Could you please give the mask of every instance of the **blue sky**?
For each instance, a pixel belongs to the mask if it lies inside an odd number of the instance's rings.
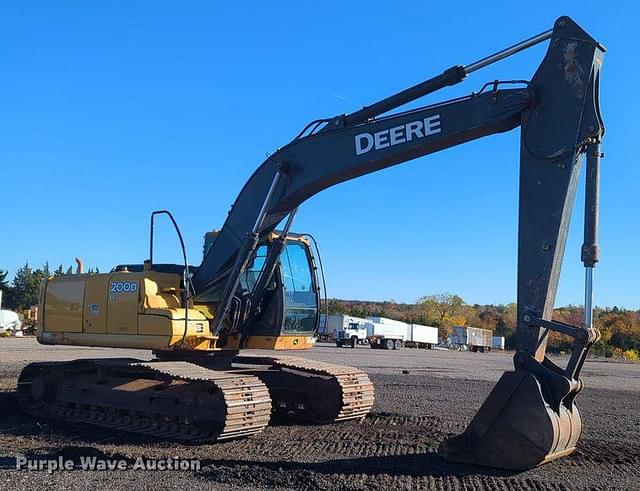
[[[23,262],[71,265],[75,254],[104,271],[116,263],[141,261],[148,256],[148,219],[152,209],[172,209],[184,232],[192,262],[199,263],[203,232],[220,226],[243,183],[269,152],[287,143],[310,120],[352,111],[431,76],[454,64],[466,64],[552,26],[555,17],[568,13],[608,48],[602,76],[602,107],[607,127],[602,172],[601,259],[596,271],[595,304],[640,308],[640,182],[637,84],[639,80],[637,6],[631,2],[576,2],[539,1],[526,7],[517,2],[307,2],[171,2],[167,1],[73,2],[1,2],[0,8],[0,183],[2,190],[0,266],[13,273]],[[327,190],[302,205],[294,229],[315,234],[322,249],[331,297],[410,301],[427,294],[445,291],[457,293],[470,303],[505,303],[515,301],[518,150],[518,129],[419,159]],[[469,93],[492,79],[531,78],[547,46],[541,46],[471,75],[465,83],[425,98],[425,103]],[[578,257],[582,238],[582,194],[578,195],[557,304],[583,303],[583,269]],[[177,242],[166,225],[158,237],[157,260],[179,261]]]

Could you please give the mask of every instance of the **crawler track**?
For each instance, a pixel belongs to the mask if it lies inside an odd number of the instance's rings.
[[[334,422],[356,419],[364,419],[371,409],[375,401],[374,388],[367,374],[355,368],[332,364],[298,357],[283,356],[274,358],[273,366],[286,368],[334,378],[341,388],[341,399],[339,413],[333,418]]]
[[[236,359],[241,365],[269,367],[254,372],[269,388],[275,410],[283,419],[325,424],[350,420],[362,420],[370,411],[375,401],[373,385],[365,372],[355,368],[298,357],[284,356],[241,356]]]
[[[18,400],[21,408],[30,415],[72,422],[79,422],[162,438],[184,441],[219,441],[248,436],[258,433],[266,427],[270,419],[271,403],[266,386],[254,376],[210,370],[187,362],[141,362],[134,360],[84,360],[75,362],[53,363],[34,363],[24,369],[18,383]]]

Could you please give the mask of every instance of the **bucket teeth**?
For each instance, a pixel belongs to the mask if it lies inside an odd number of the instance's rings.
[[[438,451],[447,461],[516,470],[525,470],[572,453],[581,433],[581,418],[573,400],[582,384],[558,384],[528,371],[519,369],[503,375],[465,431],[460,435],[444,440]],[[568,389],[562,393],[553,392],[561,385]]]

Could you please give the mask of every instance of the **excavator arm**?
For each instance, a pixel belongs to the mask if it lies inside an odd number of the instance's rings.
[[[591,327],[591,297],[592,269],[598,259],[597,220],[600,144],[604,131],[598,100],[599,76],[604,48],[566,16],[557,19],[553,29],[470,65],[452,67],[440,75],[354,113],[314,122],[301,135],[269,157],[252,175],[237,198],[221,231],[192,279],[196,301],[217,303],[216,332],[224,331],[224,321],[240,275],[249,262],[259,241],[288,216],[285,235],[299,204],[327,187],[400,163],[485,136],[521,127],[518,256],[518,340],[514,371],[505,373],[463,435],[445,441],[439,451],[449,460],[522,470],[572,452],[581,433],[581,420],[573,400],[582,387],[579,373],[588,350],[600,335]],[[587,156],[585,240],[581,256],[586,268],[585,325],[572,327],[552,320],[552,313],[583,154]],[[532,79],[519,87],[505,89],[500,81],[488,85],[479,93],[458,99],[384,117],[378,116],[420,97],[463,80],[471,72],[548,39],[549,49]],[[575,348],[566,368],[560,368],[544,356],[549,330],[572,336]],[[262,293],[259,288],[254,291],[254,306]]]

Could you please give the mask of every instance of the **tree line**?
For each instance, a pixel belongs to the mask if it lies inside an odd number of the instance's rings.
[[[51,271],[49,264],[45,263],[42,267],[34,268],[27,262],[17,270],[13,280],[8,281],[8,271],[0,268],[0,290],[3,292],[2,297],[2,308],[17,311],[22,311],[38,304],[39,291],[42,281],[50,276],[62,276],[67,274],[71,274],[75,271],[71,265],[67,269],[60,264],[55,270]],[[99,273],[98,268],[89,268],[88,273]]]
[[[506,348],[515,349],[517,316],[516,304],[492,305],[467,304],[460,296],[448,293],[423,296],[412,304],[396,302],[392,300],[380,302],[332,299],[328,300],[327,307],[330,314],[343,314],[358,317],[380,316],[400,320],[404,322],[435,326],[439,328],[441,338],[446,338],[451,332],[453,326],[470,326],[492,330],[494,336],[504,336]],[[601,339],[592,349],[592,353],[602,356],[624,358],[630,360],[640,360],[640,310],[595,307],[593,315],[594,326],[601,331]],[[581,306],[568,305],[554,310],[553,319],[578,326],[583,324],[583,310]],[[572,344],[571,338],[555,332],[549,332],[548,349],[553,352],[570,351]]]

